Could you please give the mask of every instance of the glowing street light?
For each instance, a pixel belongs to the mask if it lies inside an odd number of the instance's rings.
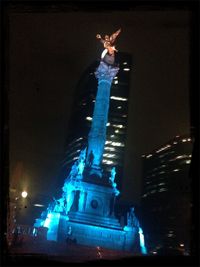
[[[25,198],[27,197],[28,193],[25,191],[24,190],[21,194],[22,197]]]

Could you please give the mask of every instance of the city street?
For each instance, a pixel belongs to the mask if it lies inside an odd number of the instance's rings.
[[[22,259],[27,260],[30,258],[33,259],[53,261],[59,262],[82,263],[89,261],[108,260],[117,260],[125,258],[129,258],[134,255],[129,252],[109,250],[104,248],[98,247],[91,247],[74,244],[59,243],[52,241],[48,241],[28,240],[14,246],[11,246],[9,250],[9,257],[12,262],[21,261]]]

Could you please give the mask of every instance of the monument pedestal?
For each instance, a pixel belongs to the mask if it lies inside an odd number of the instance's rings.
[[[132,250],[135,242],[136,234],[136,228],[129,229],[125,231],[117,218],[111,214],[111,204],[114,196],[113,192],[113,188],[107,184],[107,186],[99,184],[95,184],[91,182],[87,182],[81,181],[80,188],[84,188],[84,191],[77,190],[76,196],[78,200],[74,199],[74,202],[78,203],[78,205],[73,205],[71,209],[67,215],[60,215],[58,230],[57,241],[64,242],[68,239],[79,244],[90,246],[99,246],[111,249],[124,250]],[[70,232],[70,236],[66,233]]]

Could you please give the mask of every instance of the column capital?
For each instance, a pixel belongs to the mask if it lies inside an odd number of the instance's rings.
[[[111,84],[113,79],[116,75],[119,70],[119,67],[113,66],[114,65],[109,65],[102,61],[100,61],[100,63],[95,73],[96,78],[99,80],[99,83],[103,81],[104,80],[105,82],[109,82]]]

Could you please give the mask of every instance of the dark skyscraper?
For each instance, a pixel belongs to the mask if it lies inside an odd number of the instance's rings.
[[[189,173],[193,146],[193,140],[187,136],[177,136],[156,150],[147,155],[143,155],[144,160],[143,165],[143,187],[142,200],[143,222],[146,233],[146,239],[150,250],[156,254],[156,250],[163,247],[167,249],[176,249],[184,251],[186,253],[190,253],[191,233],[191,206],[192,202],[191,191],[191,178]]]
[[[128,108],[128,99],[130,87],[130,73],[132,66],[131,55],[124,53],[118,53],[116,56],[116,63],[119,64],[120,69],[118,73],[115,77],[111,88],[109,114],[108,112],[107,135],[103,157],[102,166],[108,176],[113,166],[115,166],[117,171],[116,180],[120,188],[122,179],[125,147],[127,126]],[[87,146],[87,139],[91,125],[92,118],[97,88],[97,80],[94,74],[99,62],[95,62],[90,65],[82,75],[77,86],[76,95],[72,111],[66,139],[65,156],[62,165],[62,179],[67,176],[72,165],[77,159],[81,149]]]

